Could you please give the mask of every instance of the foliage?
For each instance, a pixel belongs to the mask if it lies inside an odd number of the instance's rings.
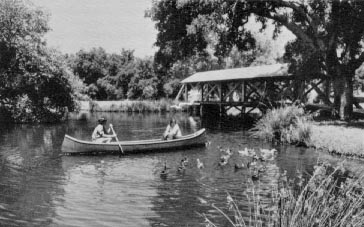
[[[68,59],[70,66],[75,74],[81,78],[87,86],[87,93],[91,98],[99,100],[116,100],[129,98],[130,99],[153,99],[157,98],[159,93],[158,91],[159,81],[155,73],[154,68],[153,59],[149,58],[142,59],[134,57],[133,51],[123,49],[120,54],[109,54],[102,48],[94,48],[89,51],[80,50],[75,56],[70,56]]]
[[[170,111],[170,106],[172,105],[172,101],[167,99],[161,99],[159,100],[134,100],[112,101],[91,101],[91,111],[96,112],[137,112],[141,113],[150,112],[166,112]]]
[[[311,133],[311,129],[310,116],[305,114],[303,109],[299,107],[295,106],[289,106],[285,107],[282,107],[270,110],[256,123],[252,130],[254,136],[272,141],[276,141],[284,143],[296,143],[309,144]]]
[[[339,111],[341,118],[347,118],[351,116],[352,108],[352,81],[355,71],[364,60],[362,49],[364,29],[364,1],[323,1],[319,0],[299,1],[270,0],[266,1],[247,0],[243,1],[220,1],[216,0],[208,1],[180,0],[180,1],[165,0],[154,2],[151,12],[152,18],[156,23],[156,27],[159,31],[156,44],[160,48],[155,57],[156,63],[168,68],[175,62],[191,56],[206,55],[209,48],[219,60],[228,54],[235,45],[239,51],[249,51],[255,48],[256,42],[248,26],[250,21],[254,20],[262,25],[263,31],[272,20],[275,27],[274,35],[277,36],[283,26],[295,35],[296,39],[287,46],[285,60],[291,63],[290,71],[299,77],[318,75],[330,77],[334,80],[335,106]]]
[[[227,200],[229,211],[225,212],[219,208],[215,207],[229,222],[233,226],[280,226],[284,227],[293,226],[297,227],[310,226],[363,226],[364,222],[363,216],[364,212],[362,208],[364,204],[364,193],[363,177],[348,178],[347,172],[340,165],[334,169],[326,163],[315,166],[313,175],[309,179],[305,185],[302,178],[298,177],[297,181],[287,181],[283,176],[279,183],[280,187],[276,189],[271,189],[271,204],[267,207],[262,206],[258,193],[255,185],[251,184],[251,188],[252,193],[246,193],[248,200],[251,207],[247,217],[239,207],[238,201],[236,201],[228,194]],[[206,218],[207,226],[216,226],[210,219]]]
[[[149,99],[156,98],[157,96],[157,87],[158,81],[154,72],[153,63],[153,59],[149,58],[143,59],[145,60],[138,59],[136,63],[136,73],[131,79],[128,86],[129,87],[127,96],[131,99],[138,99],[136,98]]]
[[[36,121],[51,121],[60,120],[67,111],[71,111],[74,107],[72,92],[66,65],[59,53],[46,47],[43,36],[49,30],[48,23],[48,16],[27,1],[17,0],[4,0],[0,2],[0,77],[0,103],[5,112],[8,112],[11,120],[19,122]]]

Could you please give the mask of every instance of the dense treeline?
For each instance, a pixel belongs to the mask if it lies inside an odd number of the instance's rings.
[[[165,97],[170,98],[174,98],[179,90],[181,80],[196,72],[217,69],[247,66],[257,64],[263,64],[274,63],[277,59],[272,58],[271,49],[267,42],[259,41],[257,47],[254,51],[243,53],[234,48],[225,59],[220,60],[209,55],[201,56],[194,56],[187,59],[175,62],[168,68],[158,68],[152,57],[140,58],[134,56],[133,50],[128,50],[122,49],[119,54],[113,53],[107,53],[102,47],[90,49],[89,51],[81,50],[74,55],[66,55],[67,63],[76,78],[80,78],[84,84],[83,89],[78,89],[79,93],[83,94],[83,98],[90,98],[96,100],[111,100],[130,99],[134,100],[141,99],[157,99]]]

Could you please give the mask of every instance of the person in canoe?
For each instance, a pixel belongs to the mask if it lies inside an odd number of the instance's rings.
[[[95,142],[106,143],[110,143],[112,139],[116,137],[116,135],[114,134],[110,135],[112,126],[110,123],[110,128],[107,130],[106,131],[105,125],[107,120],[105,120],[107,119],[103,117],[98,120],[98,124],[95,128],[92,134],[92,141]]]
[[[183,136],[180,129],[179,126],[174,118],[172,118],[165,131],[163,135],[163,139],[166,140],[177,139]]]

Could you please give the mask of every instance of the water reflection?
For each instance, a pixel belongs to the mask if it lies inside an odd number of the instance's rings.
[[[53,207],[53,196],[59,194],[63,194],[62,189],[58,186],[61,184],[63,177],[60,167],[61,163],[58,157],[59,152],[57,140],[64,132],[64,126],[28,126],[18,125],[12,126],[8,125],[4,125],[6,133],[1,137],[0,156],[1,163],[0,186],[0,201],[1,215],[0,224],[3,226],[20,226],[31,225],[42,226],[47,225],[52,222],[52,218],[55,214]]]
[[[285,169],[288,177],[294,177],[298,171],[310,173],[317,159],[329,159],[313,150],[288,146],[276,146],[257,140],[252,140],[239,124],[218,122],[215,118],[202,121],[200,118],[179,113],[174,115],[164,114],[80,113],[72,115],[67,123],[54,125],[3,125],[4,131],[0,138],[0,226],[174,226],[204,226],[203,214],[223,226],[229,223],[212,207],[212,203],[226,212],[227,208],[226,197],[228,193],[239,202],[239,206],[245,213],[249,212],[247,193],[252,183],[251,173],[246,169],[235,170],[234,166],[236,162],[247,162],[236,152],[246,147],[257,149],[274,147],[279,151],[276,159],[266,163],[267,169],[254,184],[258,193],[262,198],[263,203],[268,203],[272,188],[278,187],[278,181]],[[132,140],[160,138],[171,116],[176,118],[184,134],[192,133],[203,127],[207,127],[207,138],[210,143],[208,147],[162,153],[144,154],[119,158],[118,156],[61,156],[60,146],[66,133],[80,139],[89,139],[97,121],[103,115],[113,126],[121,140]],[[221,154],[220,148],[229,148],[234,152],[227,165],[222,167],[218,165]],[[177,172],[180,161],[185,156],[189,161],[185,171]],[[167,178],[160,178],[159,174],[165,163],[170,167]],[[197,168],[197,158],[204,163],[204,169]],[[330,163],[338,160],[330,158]],[[353,165],[353,161],[347,165]]]

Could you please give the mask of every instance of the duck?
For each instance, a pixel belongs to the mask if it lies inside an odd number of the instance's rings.
[[[178,173],[179,172],[183,172],[186,168],[185,166],[181,165],[177,168]]]
[[[237,152],[242,156],[247,156],[252,157],[257,154],[256,153],[254,150],[255,149],[248,149],[246,146],[244,150],[241,150]]]
[[[259,180],[259,171],[256,169],[254,169],[251,173],[251,177],[253,181]]]
[[[283,170],[285,171],[281,174],[280,179],[282,182],[288,182],[287,174],[287,170]]]
[[[223,156],[225,155],[221,156],[220,160],[218,164],[220,165],[218,166],[225,166],[228,162],[229,157],[227,156]]]
[[[250,161],[249,163],[248,161],[247,168],[251,168],[256,166],[257,164],[257,162],[255,161]]]
[[[267,169],[266,165],[260,165],[258,169],[258,172],[261,173],[265,172]]]
[[[232,156],[233,153],[231,149],[229,148],[228,147],[225,151],[226,155],[231,156]]]
[[[273,161],[275,158],[275,156],[271,154],[268,154],[262,153],[261,156],[262,161]]]
[[[188,164],[188,160],[185,156],[181,161],[179,167],[177,169],[178,172],[183,172],[186,168],[187,162]]]
[[[245,167],[244,163],[238,164],[239,163],[235,163],[234,167],[236,170],[241,169]]]
[[[263,156],[263,154],[266,155],[273,155],[278,151],[274,148],[269,150],[270,149],[262,149],[261,147],[260,152]]]
[[[204,164],[198,159],[200,158],[197,158],[197,168],[200,169],[204,168]]]
[[[181,161],[181,165],[186,166],[188,164],[188,160],[187,157],[184,157]]]
[[[238,150],[239,155],[244,156],[250,156],[249,153],[249,151],[247,147],[246,146],[244,150]]]
[[[164,165],[164,167],[160,173],[160,177],[162,178],[166,178],[168,174],[167,166],[165,162]]]

